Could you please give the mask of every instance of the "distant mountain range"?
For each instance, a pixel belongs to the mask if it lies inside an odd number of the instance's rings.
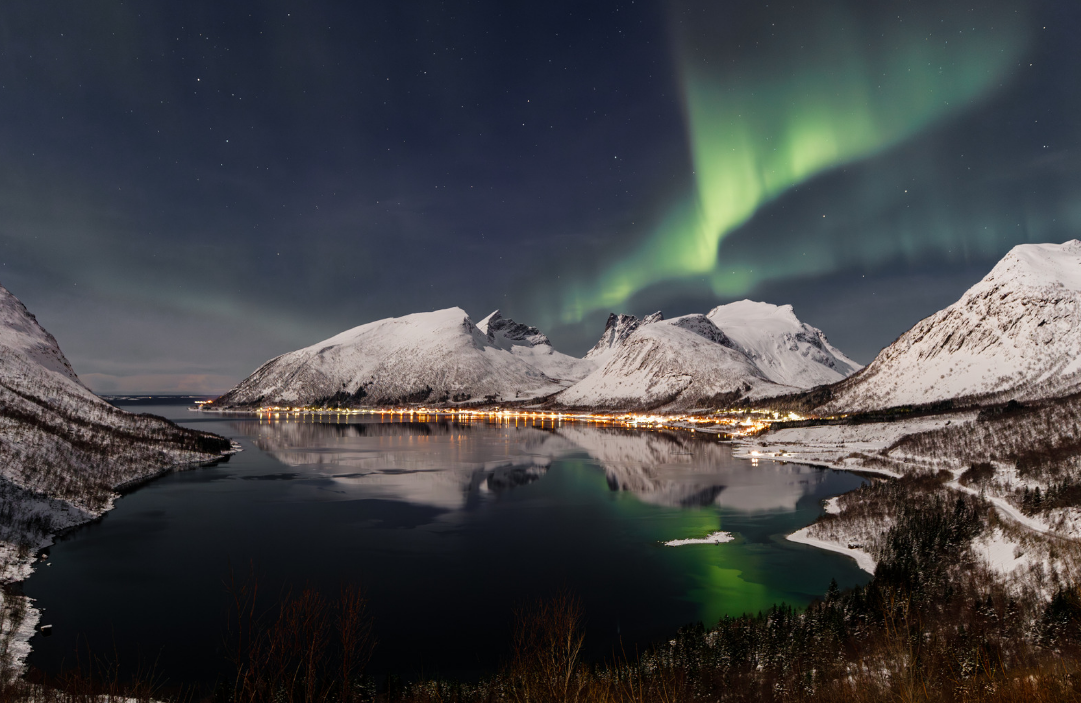
[[[311,346],[272,359],[214,403],[218,407],[237,408],[275,405],[365,407],[411,404],[446,405],[529,401],[568,408],[681,410],[792,392],[843,379],[861,367],[829,344],[822,332],[799,321],[790,307],[743,301],[715,308],[707,315],[689,315],[666,321],[659,311],[641,320],[629,315],[611,315],[597,344],[581,359],[558,352],[540,330],[503,317],[498,309],[475,325],[463,309],[455,308],[368,323]]]
[[[1019,245],[958,302],[919,323],[885,350],[865,369],[831,345],[821,331],[798,320],[792,308],[745,300],[716,307],[705,315],[689,315],[667,320],[658,312],[644,318],[612,313],[596,345],[580,359],[556,351],[542,331],[506,318],[497,310],[475,325],[463,309],[455,308],[368,323],[306,348],[272,359],[216,402],[219,407],[238,408],[266,405],[334,405],[356,407],[414,404],[442,405],[524,402],[555,408],[678,411],[721,406],[801,393],[817,387],[815,403],[826,412],[851,412],[964,398],[974,402],[1041,397],[1081,390],[1081,243]]]

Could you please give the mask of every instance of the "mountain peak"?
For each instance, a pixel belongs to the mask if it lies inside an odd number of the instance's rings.
[[[22,355],[29,361],[65,377],[85,389],[52,335],[42,328],[34,315],[30,313],[22,302],[0,284],[0,349]]]
[[[981,292],[987,288],[1008,284],[1014,286],[1062,288],[1073,291],[1081,291],[1081,241],[1075,239],[1059,244],[1023,244],[1015,246],[999,261],[988,275],[968,292]]]
[[[840,381],[862,367],[831,345],[821,331],[801,321],[797,318],[791,305],[778,305],[748,300],[742,300],[713,308],[707,316],[731,341],[734,347],[743,351],[770,380],[779,384],[806,388]]]
[[[682,410],[732,402],[743,397],[772,391],[776,394],[795,390],[770,383],[742,351],[734,347],[724,333],[703,314],[692,314],[666,320],[654,315],[651,324],[629,316],[611,316],[602,339],[591,352],[592,358],[600,364],[598,369],[556,397],[554,402],[569,407],[600,407],[604,408]]]
[[[515,345],[528,345],[532,346],[551,345],[550,340],[538,328],[518,323],[509,318],[505,318],[501,315],[501,311],[497,309],[479,322],[476,327],[494,344],[503,348]]]
[[[635,315],[610,313],[600,339],[585,355],[586,359],[598,360],[606,358],[642,325],[655,323],[664,319],[662,312],[658,311],[639,320]]]
[[[554,351],[540,331],[505,318],[497,310],[475,326],[463,309],[457,307],[370,322],[313,345],[272,359],[219,399],[218,406],[307,405],[372,406],[418,403],[500,402],[506,400],[533,398],[554,393],[591,371],[592,365]]]

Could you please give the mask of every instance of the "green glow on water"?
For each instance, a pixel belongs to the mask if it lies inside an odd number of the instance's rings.
[[[714,505],[697,508],[673,507],[651,503],[628,491],[612,492],[599,468],[591,462],[566,461],[558,463],[545,479],[548,490],[561,483],[559,493],[593,505],[598,512],[609,511],[612,517],[598,520],[598,525],[620,526],[621,534],[596,536],[602,549],[610,539],[620,539],[638,549],[643,569],[656,569],[681,584],[682,599],[695,605],[698,620],[709,626],[723,617],[762,612],[777,604],[785,603],[800,608],[826,592],[830,579],[836,577],[845,587],[869,581],[869,576],[856,568],[854,562],[842,556],[789,543],[782,536],[813,521],[820,511],[816,499],[794,511],[740,512]],[[737,539],[728,543],[665,547],[662,543],[668,540],[704,536],[720,530],[732,532]]]

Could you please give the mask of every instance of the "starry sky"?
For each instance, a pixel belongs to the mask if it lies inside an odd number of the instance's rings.
[[[493,310],[545,330],[561,351],[580,355],[598,338],[609,312],[687,314],[746,297],[785,304],[863,364],[919,319],[952,302],[1016,243],[1081,237],[1081,5],[1071,0],[803,0],[769,3],[745,0],[434,1],[178,2],[8,0],[0,6],[0,281],[35,312],[90,387],[104,393],[224,391],[269,358],[376,319],[457,305],[477,320]]]

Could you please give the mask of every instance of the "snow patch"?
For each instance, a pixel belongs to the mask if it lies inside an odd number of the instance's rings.
[[[664,546],[674,547],[695,544],[723,544],[734,540],[735,538],[731,533],[722,531],[715,531],[703,538],[697,538],[677,539],[663,542]]]
[[[993,529],[986,532],[973,540],[972,547],[973,553],[987,564],[993,571],[1003,576],[1009,576],[1019,569],[1028,568],[1033,562],[1024,552],[1022,545],[1010,539],[999,529]]]

